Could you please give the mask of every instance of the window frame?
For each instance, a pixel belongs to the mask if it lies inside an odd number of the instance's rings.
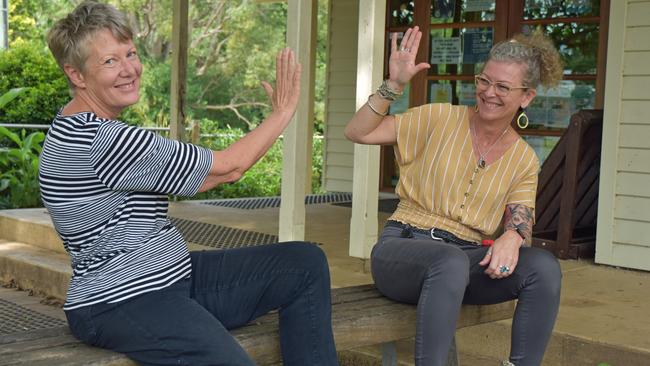
[[[604,102],[605,77],[610,0],[600,0],[598,16],[550,18],[540,19],[524,19],[524,0],[495,0],[494,21],[479,21],[443,23],[431,24],[431,5],[434,0],[414,0],[413,21],[412,25],[391,26],[391,0],[386,3],[386,26],[385,31],[387,42],[385,42],[384,75],[388,78],[388,63],[390,48],[390,35],[395,32],[404,32],[408,27],[419,26],[422,32],[420,47],[416,56],[416,64],[422,62],[429,62],[430,46],[430,35],[432,29],[450,29],[493,27],[493,44],[505,40],[517,33],[521,32],[524,27],[550,24],[573,23],[598,24],[599,30],[598,49],[596,57],[596,74],[572,74],[563,76],[563,80],[584,81],[594,81],[596,90],[594,105],[595,109],[602,109]],[[428,75],[425,71],[415,75],[410,84],[409,99],[409,107],[420,105],[428,103],[427,92],[429,81],[450,80],[473,83],[474,75]],[[393,191],[394,187],[391,181],[395,174],[393,146],[382,146],[381,158],[380,191]],[[523,136],[561,136],[566,129],[538,129],[530,128],[523,130],[514,124],[512,126]],[[458,6],[460,0],[456,0]]]

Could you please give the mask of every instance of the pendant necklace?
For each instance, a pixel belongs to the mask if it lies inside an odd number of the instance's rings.
[[[481,153],[479,145],[478,139],[475,128],[475,124],[473,130],[471,127],[473,126],[470,126],[470,130],[472,130],[474,136],[476,148],[479,154],[478,165],[481,169],[486,167],[486,162],[485,157],[490,153],[492,149],[501,139],[504,135],[508,132],[509,126],[507,126],[498,138],[490,145],[488,149],[485,153]]]

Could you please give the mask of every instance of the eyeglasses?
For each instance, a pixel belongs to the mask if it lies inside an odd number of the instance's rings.
[[[501,82],[494,82],[480,75],[475,75],[475,84],[478,90],[487,90],[490,86],[494,85],[495,89],[495,94],[501,97],[507,96],[514,89],[529,89],[529,87],[522,86],[520,87],[513,87]]]

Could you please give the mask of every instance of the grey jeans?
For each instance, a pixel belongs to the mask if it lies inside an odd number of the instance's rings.
[[[371,253],[372,274],[379,292],[396,301],[417,304],[417,323],[415,343],[415,362],[417,366],[436,366],[445,364],[449,348],[453,338],[461,304],[492,304],[518,299],[512,326],[510,361],[519,366],[540,365],[555,322],[560,300],[561,274],[559,264],[553,255],[542,249],[526,247],[520,249],[518,264],[513,274],[503,279],[492,279],[483,273],[484,267],[477,265],[485,255],[487,248],[473,245],[458,245],[432,239],[429,235],[391,226],[386,226]]]

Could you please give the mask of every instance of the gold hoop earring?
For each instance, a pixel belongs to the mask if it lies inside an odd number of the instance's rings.
[[[517,124],[520,129],[525,129],[527,128],[529,124],[529,120],[525,112],[525,108],[524,110],[523,108],[521,112],[517,118]]]
[[[477,105],[474,106],[474,111],[477,112],[479,112],[479,106]]]

